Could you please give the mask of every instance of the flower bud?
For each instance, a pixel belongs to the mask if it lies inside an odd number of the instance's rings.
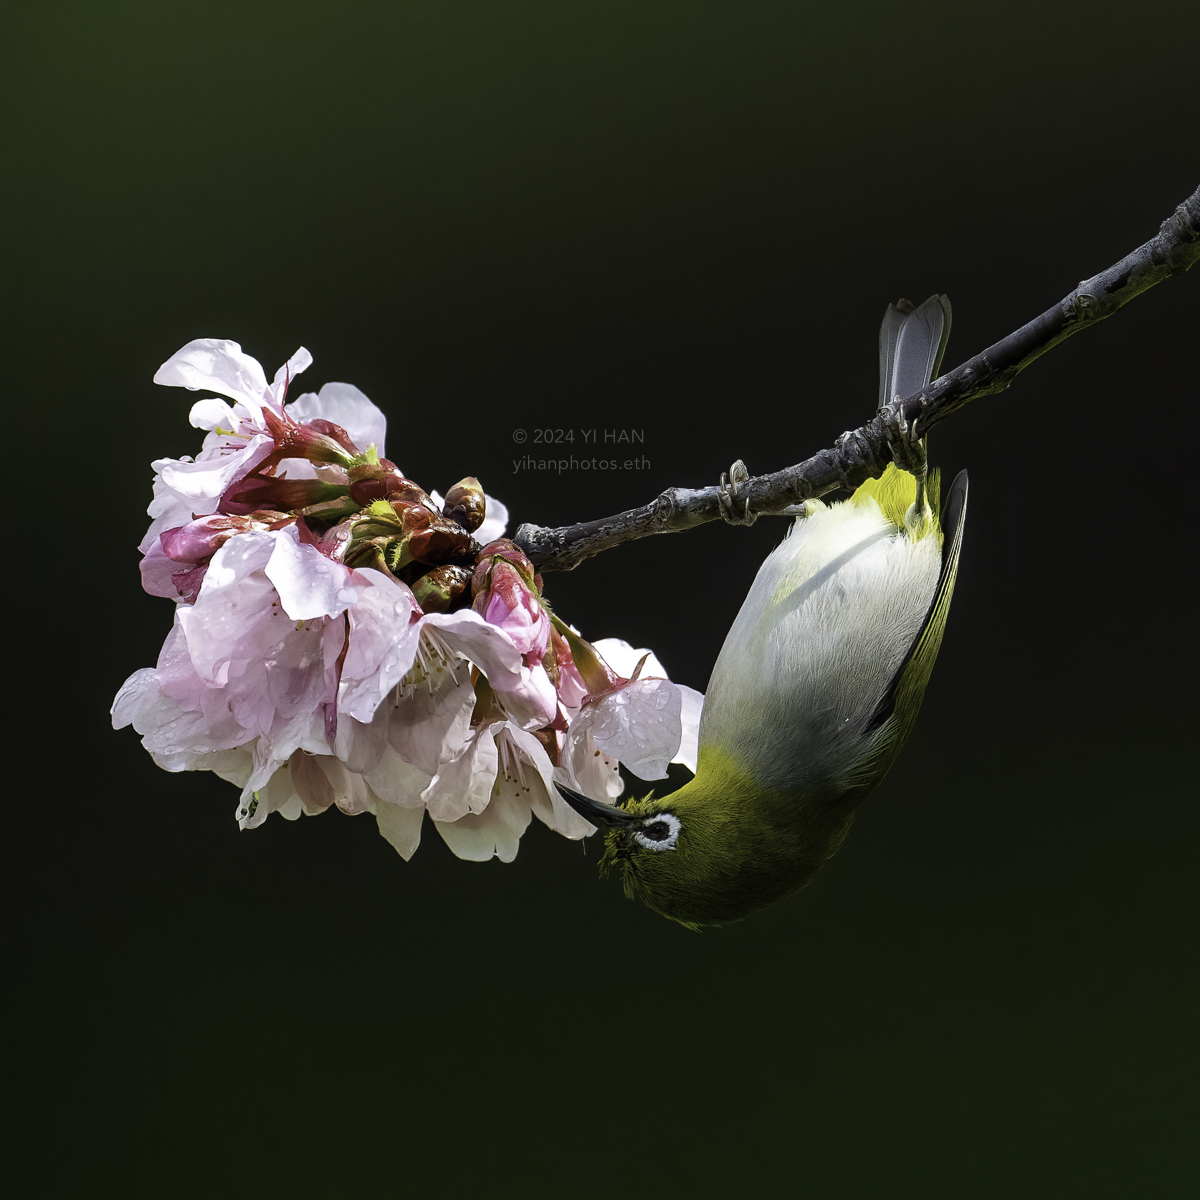
[[[262,410],[264,421],[275,442],[276,448],[260,467],[290,458],[300,458],[315,462],[332,463],[349,469],[358,455],[349,451],[334,438],[320,431],[316,426],[330,424],[323,421],[298,423],[285,411],[281,417],[267,407]]]
[[[458,524],[443,517],[432,517],[426,526],[412,533],[407,542],[407,551],[410,559],[417,562],[438,564],[449,562],[467,563],[471,561],[470,547],[471,541],[469,533]]]
[[[487,589],[494,564],[501,560],[512,565],[527,585],[533,585],[535,574],[532,564],[520,549],[511,540],[502,538],[492,542],[482,548],[478,553],[478,561],[472,581],[472,591],[475,596]]]
[[[437,515],[423,504],[404,499],[373,501],[353,525],[353,542],[369,541],[379,546],[388,570],[395,574],[411,563],[438,565],[453,563],[466,567],[473,561],[471,536],[457,524]],[[356,551],[352,560],[357,564],[360,557]]]
[[[486,514],[486,499],[481,485],[475,477],[465,477],[447,491],[443,507],[443,515],[461,526],[471,534],[481,526]]]
[[[549,645],[551,626],[546,612],[536,595],[511,563],[502,559],[493,559],[486,586],[476,591],[472,606],[484,619],[507,632],[529,666],[540,663]],[[472,584],[473,589],[480,573],[477,568]]]
[[[267,508],[283,512],[305,509],[345,497],[348,490],[346,486],[325,482],[319,479],[298,479],[276,478],[256,471],[234,481],[220,498],[219,507],[222,512],[244,515]]]
[[[315,418],[302,423],[308,428],[333,440],[354,456],[358,456],[362,453],[344,428],[330,421],[320,418]]]
[[[427,613],[432,612],[446,613],[462,606],[468,598],[471,573],[467,568],[451,564],[444,564],[434,568],[419,578],[411,585],[414,596],[422,610]]]
[[[348,471],[350,495],[364,508],[374,500],[398,498],[419,504],[429,499],[427,495],[415,482],[406,478],[396,466],[388,460],[380,459],[375,462],[365,462],[354,465]]]
[[[243,533],[254,527],[245,517],[229,516],[217,512],[211,516],[201,517],[175,529],[164,529],[158,540],[165,555],[177,563],[205,564],[235,534]]]

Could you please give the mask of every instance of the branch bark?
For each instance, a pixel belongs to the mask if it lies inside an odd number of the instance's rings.
[[[738,487],[738,504],[747,499],[755,515],[778,513],[841,487],[852,490],[869,478],[878,477],[892,460],[897,430],[905,421],[920,437],[975,398],[1004,391],[1026,367],[1061,341],[1111,315],[1133,298],[1169,276],[1185,273],[1200,257],[1200,187],[1162,225],[1157,235],[1108,269],[1084,281],[1050,309],[915,394],[886,404],[871,422],[838,438],[833,447],[781,471],[749,479]],[[717,485],[699,489],[669,488],[647,505],[606,518],[554,528],[522,524],[514,539],[539,571],[570,570],[590,556],[640,537],[685,530],[721,517]]]

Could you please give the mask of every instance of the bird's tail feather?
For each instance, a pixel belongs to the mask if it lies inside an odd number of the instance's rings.
[[[889,403],[898,395],[905,398],[923,389],[939,370],[949,337],[952,321],[952,310],[948,296],[938,294],[930,297],[915,309],[907,300],[890,306],[884,316],[880,331],[880,389],[879,406]]]

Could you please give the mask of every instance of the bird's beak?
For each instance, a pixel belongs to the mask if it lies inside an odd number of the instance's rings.
[[[635,824],[640,824],[642,819],[617,806],[593,800],[575,791],[556,784],[558,790],[564,799],[576,812],[594,825],[623,828],[627,828]]]

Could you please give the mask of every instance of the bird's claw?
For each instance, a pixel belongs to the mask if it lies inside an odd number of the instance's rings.
[[[722,518],[729,524],[748,526],[753,525],[757,518],[757,514],[751,512],[748,497],[742,501],[742,512],[738,513],[736,505],[739,495],[739,486],[750,479],[749,473],[743,461],[739,459],[733,463],[728,473],[722,472],[718,494],[718,503]]]
[[[917,434],[917,419],[909,423],[898,402],[882,407],[881,412],[885,426],[888,446],[895,464],[898,468],[910,472],[917,480],[917,506],[919,511],[924,506],[925,498],[924,494],[928,468],[925,440]],[[897,395],[896,402],[902,399]]]

